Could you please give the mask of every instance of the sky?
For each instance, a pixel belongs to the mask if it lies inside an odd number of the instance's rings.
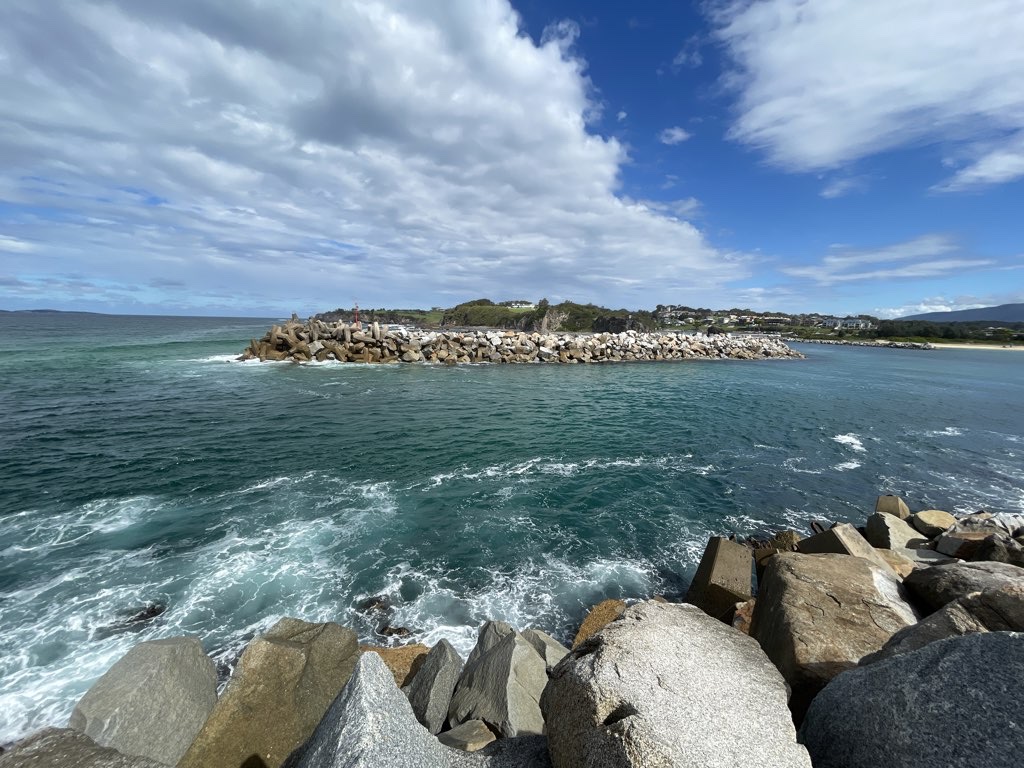
[[[275,316],[350,307],[448,307],[469,299],[578,301],[639,310],[661,304],[885,317],[1024,301],[1024,3],[1019,0],[633,0],[217,0],[5,0],[0,6],[0,307],[168,314]]]

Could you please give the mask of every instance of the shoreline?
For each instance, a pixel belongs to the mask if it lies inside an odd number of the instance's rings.
[[[979,344],[967,343],[963,344],[941,343],[932,343],[931,346],[937,349],[970,349],[996,351],[1013,351],[1024,352],[1024,345],[1019,345],[1015,346],[1009,345],[987,344]]]

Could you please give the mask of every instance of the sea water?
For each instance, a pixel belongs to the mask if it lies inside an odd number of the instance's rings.
[[[485,618],[541,627],[567,642],[589,606],[605,598],[682,597],[709,535],[762,534],[787,526],[806,532],[810,519],[862,522],[879,493],[900,493],[915,509],[1018,511],[1024,507],[1024,354],[996,351],[921,351],[804,345],[805,360],[689,362],[593,365],[384,365],[233,362],[251,337],[263,335],[272,320],[0,313],[0,744],[41,726],[65,724],[77,697],[136,642],[187,633],[198,635],[226,677],[247,641],[285,615],[352,626],[365,642],[396,642],[376,634],[379,620],[356,609],[366,598],[386,594],[395,610],[389,622],[412,631],[403,642],[450,640],[465,655]],[[152,604],[166,610],[146,622],[129,619]]]

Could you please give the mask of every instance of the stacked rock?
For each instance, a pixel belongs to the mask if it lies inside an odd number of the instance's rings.
[[[294,319],[282,325],[274,325],[260,340],[254,339],[238,359],[245,360],[305,362],[325,361],[375,363],[420,362],[454,365],[472,363],[596,363],[638,361],[668,361],[716,359],[753,360],[803,357],[779,339],[759,336],[698,336],[672,332],[643,333],[635,331],[612,334],[532,333],[494,330],[460,331],[392,331],[374,323],[365,328],[344,323],[329,324],[312,317],[304,323]]]

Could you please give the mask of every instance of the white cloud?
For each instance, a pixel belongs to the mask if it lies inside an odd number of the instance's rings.
[[[617,120],[620,122],[626,119],[628,115],[625,111],[619,111],[617,114]]]
[[[677,145],[691,138],[692,134],[680,127],[676,126],[662,130],[659,135],[659,139],[663,144],[670,145]]]
[[[671,65],[673,73],[677,73],[683,68],[695,68],[700,67],[703,62],[703,58],[700,51],[701,41],[699,36],[695,35],[687,39],[682,47],[673,58]]]
[[[701,212],[702,206],[701,201],[694,197],[689,197],[680,199],[665,201],[643,200],[638,203],[652,210],[668,215],[684,219],[689,219],[695,217]]]
[[[936,186],[936,191],[958,191],[1011,181],[1024,177],[1024,130],[1015,139],[981,152],[979,156],[966,167],[961,169],[944,183]]]
[[[960,249],[954,240],[944,235],[926,235],[910,241],[872,250],[855,250],[835,245],[819,264],[803,266],[785,267],[780,270],[790,276],[809,280],[824,286],[846,283],[906,278],[923,278],[944,276],[965,270],[993,265],[995,260],[953,257]]]
[[[539,45],[521,32],[518,17],[505,0],[345,0],[289,3],[117,0],[109,2],[9,0],[0,6],[0,194],[14,209],[5,216],[5,237],[38,244],[37,253],[5,255],[5,271],[28,287],[48,281],[73,298],[74,275],[89,274],[90,284],[139,302],[178,302],[177,306],[311,311],[349,303],[354,296],[374,305],[442,304],[479,296],[563,295],[618,305],[644,306],[748,277],[744,259],[711,246],[701,231],[675,216],[619,197],[620,170],[628,156],[622,144],[587,131],[597,105],[583,63],[572,50],[580,28],[571,22],[551,25]]]
[[[718,39],[724,43],[737,68],[726,80],[739,94],[737,119],[730,132],[732,138],[765,151],[774,164],[797,171],[834,169],[882,151],[938,141],[957,148],[968,164],[941,189],[957,190],[1024,177],[1024,5],[1018,0],[816,0],[715,0],[711,10]]]
[[[868,179],[864,176],[857,176],[855,177],[840,177],[829,180],[820,192],[820,196],[826,199],[833,199],[845,196],[851,193],[864,191],[868,185]]]
[[[12,237],[0,235],[0,251],[16,253],[28,253],[35,250],[35,246],[31,243]]]

